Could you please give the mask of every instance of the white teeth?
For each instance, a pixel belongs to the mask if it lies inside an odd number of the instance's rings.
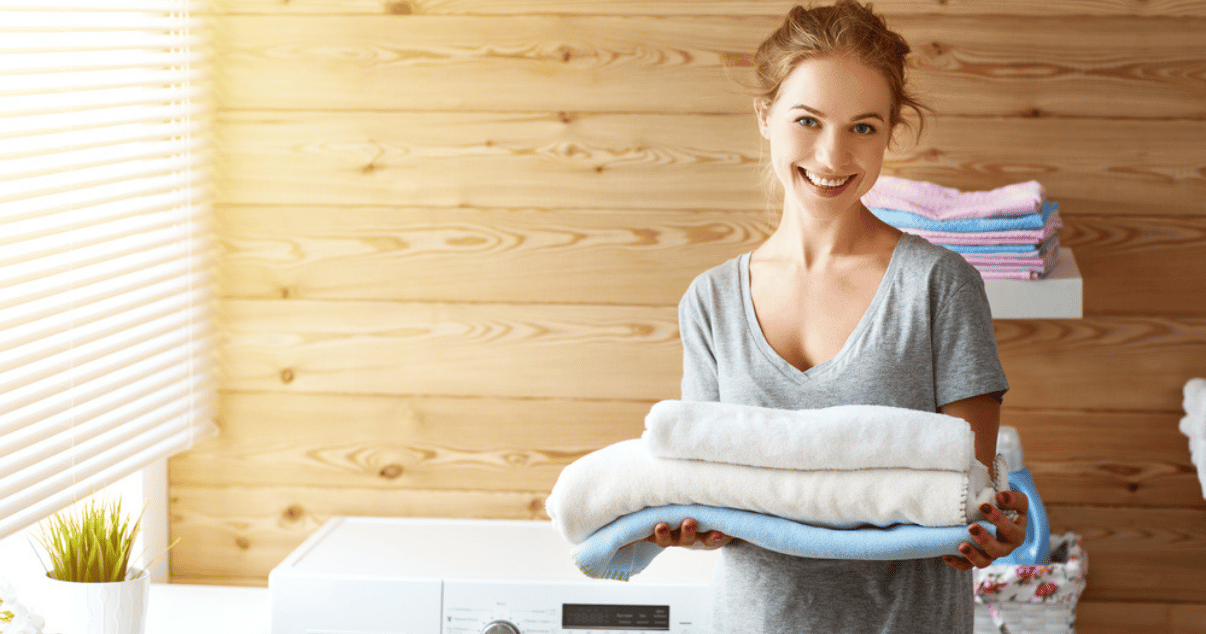
[[[852,176],[845,177],[845,178],[835,180],[823,179],[815,176],[805,170],[803,170],[809,181],[818,186],[831,187],[835,187],[843,185],[850,180]]]

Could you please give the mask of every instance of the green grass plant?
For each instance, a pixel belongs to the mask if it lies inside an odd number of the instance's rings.
[[[40,532],[35,537],[47,552],[51,565],[46,567],[48,574],[61,581],[96,583],[125,581],[129,572],[132,548],[141,526],[141,514],[133,525],[123,516],[120,497],[113,501],[100,501],[95,497],[74,509],[62,511],[49,518],[40,528]]]

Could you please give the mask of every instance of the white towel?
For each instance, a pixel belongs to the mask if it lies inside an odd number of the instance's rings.
[[[662,401],[653,406],[645,419],[645,431],[642,438],[653,455],[666,458],[682,458],[763,467],[810,470],[847,470],[877,468],[902,468],[966,472],[974,459],[974,434],[966,421],[957,417],[902,408],[870,405],[848,405],[798,411],[713,402]]]
[[[1200,378],[1193,378],[1186,383],[1183,389],[1183,408],[1186,414],[1179,422],[1179,430],[1188,437],[1191,459],[1197,470],[1202,487],[1203,497],[1206,498],[1206,379]]]
[[[965,525],[983,518],[977,507],[994,496],[987,468],[978,462],[964,472],[903,469],[872,469],[853,471],[795,471],[690,460],[656,458],[651,454],[639,438],[620,442],[586,455],[563,469],[545,505],[555,527],[566,540],[576,545],[613,520],[648,507],[682,504],[700,504],[758,512],[818,526],[848,528],[864,525],[887,526],[898,523],[931,526]]]

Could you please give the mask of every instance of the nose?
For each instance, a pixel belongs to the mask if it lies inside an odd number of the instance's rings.
[[[847,164],[850,150],[849,141],[843,131],[834,126],[830,126],[818,138],[815,152],[818,163],[828,169],[837,170]]]

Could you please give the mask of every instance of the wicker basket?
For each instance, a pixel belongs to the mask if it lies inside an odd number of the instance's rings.
[[[1024,565],[994,564],[986,568],[975,570],[976,595],[975,634],[1074,634],[1075,606],[1085,587],[1087,561],[1081,537],[1072,532],[1051,539],[1051,565]]]

